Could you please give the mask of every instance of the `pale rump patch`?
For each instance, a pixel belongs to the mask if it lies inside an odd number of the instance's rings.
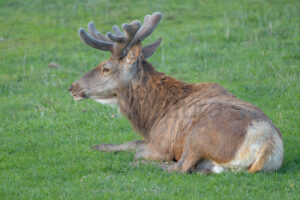
[[[257,122],[253,122],[249,125],[247,133],[245,140],[236,154],[235,158],[231,162],[220,165],[226,168],[235,171],[249,170],[249,172],[263,171],[267,172],[271,172],[280,168],[282,164],[283,160],[283,144],[278,132],[275,127],[271,125],[269,121],[261,121]]]
[[[284,149],[283,142],[279,134],[274,134],[273,137],[274,146],[272,154],[269,157],[265,163],[264,168],[263,166],[262,171],[269,172],[271,172],[275,170],[278,170],[281,166],[283,162],[284,153]]]

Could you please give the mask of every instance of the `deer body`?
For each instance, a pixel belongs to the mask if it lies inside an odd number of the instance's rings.
[[[148,144],[146,150],[139,153],[139,156],[147,155],[147,159],[170,161],[174,160],[179,161],[182,157],[184,151],[191,151],[195,154],[187,157],[193,165],[182,171],[189,170],[198,163],[202,159],[213,161],[215,165],[222,166],[222,170],[231,169],[237,170],[248,169],[252,171],[262,170],[271,171],[280,168],[283,157],[283,149],[278,149],[279,154],[271,156],[274,146],[280,148],[282,145],[280,132],[275,127],[259,109],[248,103],[241,101],[222,87],[214,83],[192,84],[186,84],[157,72],[150,64],[145,61],[139,67],[139,71],[130,84],[126,87],[121,89],[118,95],[118,100],[121,111],[131,122],[134,128],[140,132]],[[267,166],[257,169],[255,164],[251,169],[251,165],[257,160],[257,162],[266,162],[273,159],[277,160],[277,166]],[[265,142],[268,142],[269,147],[265,147]],[[250,148],[254,145],[254,149]],[[258,160],[265,159],[265,161]]]
[[[70,90],[75,99],[93,98],[101,103],[115,103],[119,106],[122,113],[128,118],[132,125],[145,139],[144,141],[135,141],[120,145],[106,144],[99,145],[93,148],[102,151],[115,151],[136,150],[135,159],[142,159],[164,161],[176,161],[172,165],[162,167],[169,171],[189,172],[196,171],[203,173],[218,173],[229,170],[247,170],[251,172],[262,171],[271,172],[280,168],[283,162],[283,145],[280,132],[266,116],[256,107],[237,98],[220,85],[213,83],[191,84],[184,83],[157,71],[146,59],[153,54],[160,41],[148,46],[142,50],[141,43],[137,41],[124,51],[118,51],[116,55],[118,59],[112,58],[102,63],[73,84]],[[152,21],[154,14],[147,19]]]

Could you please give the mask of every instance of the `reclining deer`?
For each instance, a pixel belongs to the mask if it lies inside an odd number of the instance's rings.
[[[168,171],[189,172],[197,171],[201,173],[220,173],[228,170],[255,172],[259,171],[270,172],[277,170],[282,166],[284,153],[282,138],[280,132],[261,110],[250,104],[240,100],[220,85],[213,83],[187,84],[158,72],[146,59],[150,57],[159,45],[162,39],[142,48],[141,42],[151,34],[161,19],[161,14],[157,12],[150,15],[145,16],[143,25],[137,20],[122,25],[124,33],[116,26],[112,26],[114,33],[100,34],[91,21],[88,25],[88,33],[82,28],[78,30],[81,40],[91,47],[111,53],[111,57],[73,83],[69,90],[75,101],[90,98],[104,104],[117,104],[122,112],[132,124],[133,128],[141,134],[144,140],[134,141],[119,145],[113,144],[104,144],[93,147],[100,151],[112,152],[136,150],[135,159],[142,159],[169,162],[167,161],[176,161],[164,168]]]

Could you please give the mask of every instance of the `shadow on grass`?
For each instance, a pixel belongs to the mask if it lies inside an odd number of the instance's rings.
[[[124,174],[124,172],[131,172],[144,170],[145,172],[149,170],[151,171],[155,170],[156,171],[160,171],[169,174],[169,172],[167,172],[160,167],[164,162],[152,161],[138,160],[134,160],[134,152],[120,152],[116,153],[106,152],[96,152],[100,154],[103,154],[105,159],[103,161],[104,165],[100,168],[104,173],[108,172],[112,172],[118,174]],[[266,174],[264,175],[273,174],[294,174],[300,170],[300,158],[290,159],[292,157],[290,156],[287,158],[285,158],[283,165],[279,170],[272,173],[268,173],[260,172],[254,174]],[[231,175],[235,174],[244,175],[248,176],[251,173],[245,172],[235,172],[229,171],[221,174],[231,174]],[[198,172],[186,173],[191,175],[200,174]],[[219,175],[217,174],[208,174],[209,176],[214,175]],[[206,176],[202,174],[201,175]],[[180,174],[182,173],[177,173]]]

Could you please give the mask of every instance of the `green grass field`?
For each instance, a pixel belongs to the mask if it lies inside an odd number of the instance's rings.
[[[300,23],[300,2],[296,0],[250,1],[219,1],[215,0],[197,1],[137,1],[91,0],[87,1],[73,0],[60,1],[28,0],[0,0],[0,173],[0,199],[246,199],[300,199]],[[260,107],[282,132],[285,148],[285,156],[283,168],[276,173],[268,174],[228,173],[207,176],[196,174],[167,173],[152,165],[133,166],[133,153],[103,153],[92,151],[89,147],[102,143],[120,143],[141,138],[131,128],[127,119],[119,114],[117,109],[104,106],[91,100],[75,103],[67,91],[68,86],[103,60],[108,58],[109,54],[92,49],[80,41],[77,32],[78,28],[87,26],[88,21],[94,21],[99,30],[105,32],[110,31],[112,26],[136,19],[143,20],[144,15],[152,13],[159,10],[164,16],[154,33],[144,44],[155,41],[159,37],[163,37],[163,41],[159,49],[150,60],[158,70],[189,83],[204,82],[217,82],[242,99]],[[59,63],[59,68],[48,68],[50,62]]]

